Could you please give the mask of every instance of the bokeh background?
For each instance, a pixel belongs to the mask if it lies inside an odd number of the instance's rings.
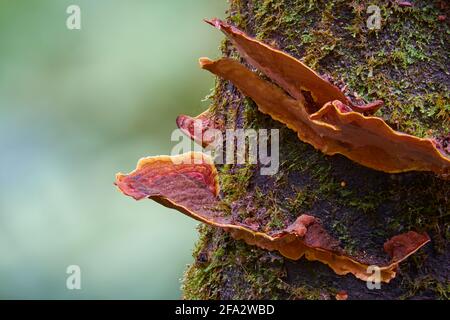
[[[192,261],[192,250],[197,237],[196,222],[182,215],[149,201],[137,202],[120,194],[113,185],[115,172],[131,172],[140,157],[169,153],[174,144],[169,136],[175,128],[175,117],[181,113],[193,115],[201,113],[208,105],[202,100],[214,85],[214,77],[198,68],[197,59],[202,56],[218,57],[221,34],[201,21],[206,17],[223,17],[227,6],[226,0],[71,0],[0,0],[0,273],[0,298],[41,299],[177,299],[181,298],[180,279],[187,264]],[[74,3],[81,7],[82,31],[71,31],[66,28],[66,7]],[[81,266],[82,290],[66,290],[66,267],[73,264]]]

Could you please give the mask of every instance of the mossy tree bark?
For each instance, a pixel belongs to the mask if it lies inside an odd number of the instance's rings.
[[[333,299],[338,291],[345,290],[351,299],[449,298],[450,262],[449,239],[450,183],[427,173],[408,173],[391,175],[364,168],[341,156],[328,157],[298,140],[296,134],[267,116],[260,114],[251,100],[241,95],[231,83],[218,79],[213,100],[214,115],[229,128],[280,128],[280,172],[274,176],[260,176],[258,168],[253,165],[219,167],[222,196],[229,204],[232,214],[240,217],[255,216],[269,228],[285,226],[304,212],[319,218],[328,232],[338,239],[346,250],[369,257],[382,255],[383,242],[393,236],[410,230],[427,231],[433,241],[401,265],[397,277],[379,290],[369,290],[364,282],[350,275],[338,276],[324,264],[303,260],[291,261],[274,252],[268,252],[234,240],[224,231],[205,226],[200,227],[200,240],[194,252],[195,261],[186,272],[183,285],[184,297],[190,299],[278,299]],[[450,129],[449,86],[449,24],[438,16],[449,15],[444,1],[414,1],[414,7],[401,7],[393,1],[372,0],[368,1],[254,0],[232,0],[230,4],[229,21],[250,34],[301,59],[321,74],[346,83],[351,92],[369,101],[380,99],[385,101],[385,107],[376,114],[397,130],[423,137],[448,136]],[[367,11],[368,5],[377,5],[382,12],[381,30],[368,30],[366,22],[370,15]],[[229,42],[223,42],[223,54],[241,59]]]

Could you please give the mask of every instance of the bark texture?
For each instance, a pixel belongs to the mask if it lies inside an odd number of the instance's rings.
[[[280,128],[280,172],[273,176],[261,176],[256,165],[219,166],[222,195],[236,219],[250,217],[269,228],[287,226],[304,212],[319,218],[328,232],[341,242],[345,249],[377,262],[385,255],[382,251],[383,243],[392,236],[412,230],[429,232],[432,242],[401,264],[396,278],[378,290],[369,290],[364,282],[351,275],[339,276],[324,264],[304,260],[291,261],[273,252],[268,252],[234,240],[224,231],[205,226],[199,227],[200,239],[194,252],[195,261],[188,267],[183,280],[184,299],[334,299],[338,291],[347,291],[349,299],[448,299],[450,295],[450,252],[449,248],[450,182],[438,179],[432,174],[415,172],[391,175],[365,168],[341,156],[328,157],[298,140],[296,134],[267,116],[260,114],[251,100],[243,96],[231,83],[218,79],[211,101],[216,120],[223,122],[227,128]],[[257,0],[231,0],[228,20],[251,35],[291,54],[336,83],[346,83],[351,94],[372,101],[378,99],[385,100],[385,107],[378,112],[394,129],[422,137],[446,137],[450,131],[449,82],[449,9],[446,1],[414,1],[412,7],[403,7],[392,1],[367,1]],[[370,4],[380,7],[382,21],[380,30],[367,30],[366,22],[371,14],[366,12]],[[228,41],[222,45],[224,55],[241,59]]]

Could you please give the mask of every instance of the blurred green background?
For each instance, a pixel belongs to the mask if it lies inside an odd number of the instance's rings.
[[[202,56],[218,57],[221,34],[201,21],[206,17],[223,17],[228,3],[224,0],[71,0],[0,0],[0,166],[0,298],[81,299],[89,298],[112,299],[177,299],[181,297],[180,279],[187,264],[193,260],[191,254],[197,235],[196,222],[174,211],[162,207],[150,201],[137,202],[120,194],[113,185],[115,172],[131,172],[140,157],[169,153],[175,143],[170,141],[170,135],[175,128],[175,119],[178,114],[200,114],[208,105],[201,101],[213,88],[214,77],[198,68],[197,59]],[[67,5],[76,4],[81,7],[82,31],[66,29]],[[66,290],[66,267],[80,265],[82,290]]]

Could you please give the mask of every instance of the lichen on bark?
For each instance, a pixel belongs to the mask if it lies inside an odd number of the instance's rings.
[[[295,133],[257,111],[256,106],[227,81],[218,80],[211,103],[215,118],[229,128],[280,128],[280,171],[275,176],[261,176],[255,165],[219,166],[222,196],[230,209],[230,214],[242,218],[255,215],[270,228],[286,226],[302,213],[309,213],[319,218],[328,232],[338,239],[346,250],[376,256],[384,241],[397,234],[411,230],[426,231],[432,239],[432,243],[401,266],[398,276],[379,290],[369,290],[365,283],[348,276],[338,276],[325,266],[316,262],[288,260],[276,253],[262,250],[234,240],[225,232],[205,226],[199,227],[200,239],[194,252],[195,261],[186,271],[183,281],[183,294],[186,299],[333,299],[338,291],[346,290],[350,299],[369,298],[382,299],[423,298],[448,299],[450,295],[450,253],[449,246],[450,184],[428,173],[385,174],[362,167],[341,156],[328,157],[298,140]],[[399,7],[392,1],[357,1],[233,0],[230,4],[229,21],[259,39],[281,49],[302,60],[321,74],[346,83],[350,92],[369,101],[380,99],[385,101],[385,107],[376,113],[396,130],[424,137],[448,135],[450,131],[448,56],[450,30],[447,22],[439,21],[437,17],[449,10],[438,1],[416,1],[411,9]],[[368,30],[366,26],[368,5],[379,5],[383,19],[380,30]],[[225,55],[239,59],[239,55],[226,40],[221,47]]]

